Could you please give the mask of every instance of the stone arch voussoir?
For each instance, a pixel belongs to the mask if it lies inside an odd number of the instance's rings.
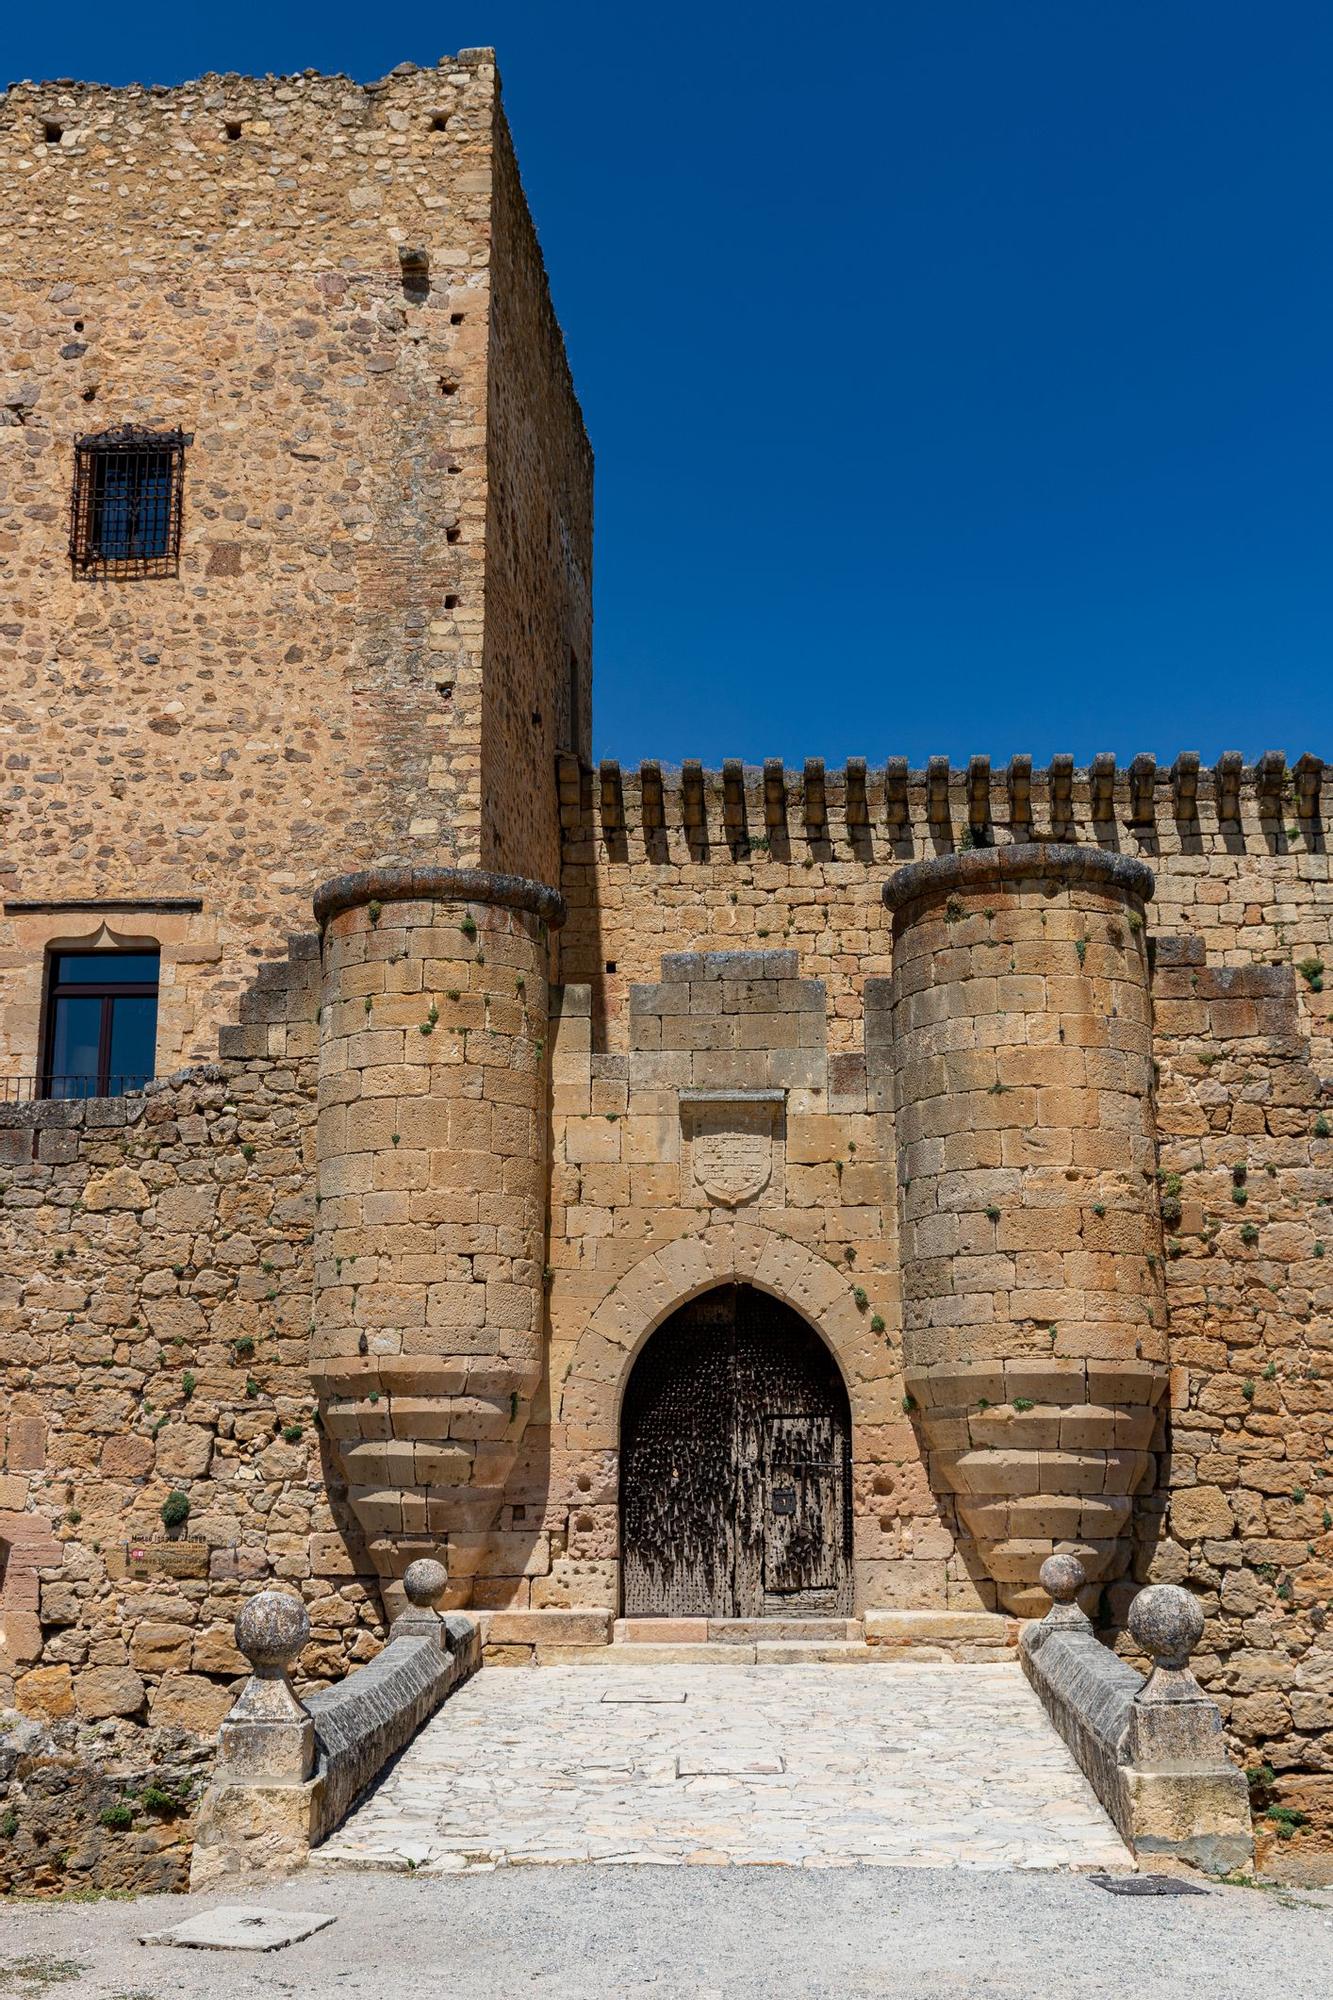
[[[630,1371],[645,1342],[672,1313],[715,1286],[735,1283],[750,1284],[796,1310],[812,1325],[834,1357],[847,1389],[854,1426],[875,1419],[861,1370],[852,1365],[852,1349],[863,1323],[852,1276],[793,1238],[758,1226],[728,1223],[678,1240],[647,1255],[625,1274],[594,1311],[580,1337],[561,1394],[560,1418],[575,1420],[587,1447],[614,1451],[618,1448],[620,1411]]]

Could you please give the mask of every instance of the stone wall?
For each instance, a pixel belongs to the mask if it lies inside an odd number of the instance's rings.
[[[322,1685],[374,1653],[383,1624],[380,1597],[317,1417],[310,1370],[317,968],[316,939],[297,939],[287,960],[272,961],[241,1009],[251,1018],[224,1032],[225,1060],[156,1084],[139,1098],[0,1108],[0,1264],[6,1387],[0,1601],[0,1701],[54,1721],[115,1719],[212,1735],[245,1668],[230,1638],[238,1606],[265,1579],[293,1585],[307,1601],[313,1630],[302,1673]],[[189,1514],[164,1528],[164,1503]]]
[[[1303,1815],[1291,1852],[1333,1838],[1333,1282],[1333,1093],[1330,1087],[1329,1004],[1319,976],[1286,963],[1219,964],[1199,932],[1159,939],[1154,993],[1161,1085],[1158,1113],[1173,1368],[1170,1449],[1157,1502],[1141,1514],[1139,1576],[1187,1583],[1210,1609],[1199,1675],[1221,1704],[1232,1735],[1258,1779],[1258,1805],[1276,1813],[1256,1823],[1270,1845]]]
[[[905,1198],[894,1103],[866,1073],[865,1036],[884,1035],[893,938],[881,891],[901,859],[872,827],[859,854],[834,819],[785,855],[734,839],[610,825],[590,816],[565,831],[571,910],[547,1036],[540,940],[500,898],[347,903],[325,942],[302,936],[244,992],[216,1062],[111,1103],[9,1107],[0,1116],[7,1403],[0,1698],[54,1721],[212,1731],[242,1671],[229,1637],[236,1606],[262,1580],[295,1584],[312,1613],[305,1679],[326,1685],[381,1644],[381,1578],[318,1416],[311,1368],[317,1210],[316,1091],[322,1008],[328,1085],[351,1072],[395,1080],[386,1132],[326,1152],[437,1204],[395,1248],[352,1286],[341,1213],[319,1218],[348,1366],[384,1368],[380,1335],[430,1334],[526,1360],[492,1445],[421,1431],[440,1397],[358,1396],[358,1439],[411,1449],[413,1476],[384,1460],[400,1511],[415,1482],[426,1510],[399,1548],[444,1547],[456,1564],[451,1594],[487,1611],[616,1607],[618,1396],[643,1339],[676,1305],[717,1283],[751,1282],[802,1311],[838,1358],[852,1398],[857,1608],[974,1615],[997,1601],[930,1466],[904,1365],[898,1203]],[[1332,1506],[1326,1382],[1331,1042],[1319,955],[1332,956],[1326,856],[1299,824],[1280,852],[1262,824],[1202,828],[1193,852],[1165,812],[1151,841],[1120,830],[1155,866],[1158,889],[1132,942],[1152,983],[1158,1165],[1131,1163],[1158,1195],[1163,1242],[1129,1246],[1141,1299],[1165,1277],[1171,1378],[1152,1468],[1134,1506],[1132,1563],[1099,1607],[1114,1634],[1137,1582],[1171,1577],[1194,1589],[1210,1614],[1197,1664],[1294,1853],[1329,1830]],[[696,1158],[700,1119],[719,1101],[766,1123],[762,1184],[718,1190]],[[417,1447],[490,1452],[499,1470],[489,1527],[415,1464]],[[540,1273],[540,1080],[549,1054],[551,1162],[546,1272]],[[544,1346],[497,1260],[548,1301]],[[164,1558],[161,1504],[179,1491],[191,1510]],[[489,1141],[453,1135],[454,1100],[470,1119],[492,1107]],[[1080,1231],[1102,1226],[1095,1201],[1078,1204]],[[494,1215],[448,1203],[498,1200]]]
[[[647,1336],[676,1305],[713,1284],[751,1283],[784,1299],[812,1320],[837,1358],[847,1383],[853,1423],[853,1553],[858,1605],[945,1603],[951,1539],[939,1524],[904,1410],[899,1360],[888,1342],[898,1300],[891,1173],[886,1175],[868,1108],[864,1060],[829,1055],[825,989],[791,948],[663,954],[652,982],[630,987],[625,1053],[598,1052],[589,987],[564,986],[554,1032],[549,1406],[535,1409],[525,1444],[527,1462],[508,1494],[530,1539],[529,1575],[505,1602],[543,1607],[593,1603],[618,1608],[617,1474],[620,1396],[632,1361]],[[716,1124],[750,1133],[761,1185],[742,1196],[712,1181],[700,1153],[702,1132]],[[961,1574],[954,1580],[963,1605],[981,1602]]]
[[[363,86],[341,77],[207,77],[173,90],[16,84],[0,100],[0,665],[8,697],[0,823],[0,1076],[30,1076],[38,1067],[43,950],[109,930],[163,947],[162,1067],[210,1057],[258,958],[306,922],[317,882],[366,861],[449,854],[476,863],[482,849],[482,733],[519,782],[490,790],[532,817],[522,844],[555,869],[548,776],[571,646],[586,664],[590,461],[502,118],[491,52],[480,50]],[[188,432],[179,575],[103,583],[74,572],[68,550],[74,438],[127,423]],[[487,537],[498,561],[492,633],[484,642]],[[165,897],[193,902],[185,917],[145,906]],[[497,269],[511,295],[493,317]],[[493,810],[487,848],[509,837]]]
[[[493,780],[482,788],[481,865],[558,885],[561,861],[558,810],[552,774],[557,751],[589,753],[591,738],[592,460],[507,126],[500,116],[494,142],[493,241],[487,424],[489,462],[481,763]]]
[[[632,1277],[641,1239],[649,1270],[697,1271],[704,1219],[676,1202],[659,1166],[638,1162],[635,1121],[602,1137],[600,1165],[560,1159],[561,1134],[619,1116],[641,1018],[632,991],[659,981],[663,952],[797,950],[799,976],[823,982],[830,1063],[861,1064],[894,961],[882,887],[901,865],[1009,840],[1056,837],[1147,860],[1157,881],[1141,935],[1153,973],[1153,1097],[1161,1219],[1128,1253],[1142,1300],[1165,1286],[1170,1371],[1152,1470],[1133,1507],[1133,1560],[1100,1609],[1121,1648],[1128,1595],[1146,1579],[1185,1582],[1210,1614],[1197,1666],[1259,1788],[1258,1836],[1290,1857],[1333,1834],[1333,1491],[1329,1370],[1333,1193],[1333,1006],[1320,961],[1333,965],[1333,904],[1319,763],[1223,758],[1212,772],[1183,757],[1172,769],[1012,765],[1008,771],[846,767],[684,769],[560,773],[569,920],[561,945],[566,997],[583,990],[555,1032],[552,1383],[590,1321],[614,1325],[628,1286],[633,1294],[623,1369],[664,1291]],[[859,1153],[881,1212],[868,1253],[884,1259],[874,1310],[885,1320],[882,1461],[868,1481],[885,1562],[875,1582],[878,1602],[944,1607],[991,1602],[985,1577],[972,1574],[928,1479],[921,1442],[902,1410],[902,1311],[895,1249],[893,1104],[871,1084],[872,1139]],[[801,1242],[834,1282],[851,1241],[858,1271],[869,1266],[843,1211],[851,1131],[838,1115],[808,1123],[819,1144],[801,1173],[810,1206],[782,1214],[784,1243]],[[555,1540],[614,1520],[614,1439],[556,1511]],[[749,1226],[744,1208],[732,1220],[732,1242]],[[532,1602],[559,1587],[532,1580]]]
[[[599,1041],[620,1051],[628,1045],[628,984],[653,980],[662,951],[787,946],[801,950],[803,974],[826,980],[831,1050],[861,1048],[865,981],[891,972],[891,935],[880,898],[884,881],[900,865],[996,840],[1051,839],[1091,844],[1146,859],[1157,876],[1151,930],[1199,934],[1215,964],[1288,963],[1329,955],[1327,795],[1285,768],[1280,778],[1236,760],[1209,772],[1182,758],[1168,770],[1080,771],[1057,759],[1045,772],[1018,758],[1006,773],[952,769],[940,758],[925,772],[852,760],[840,771],[811,758],[802,769],[727,765],[719,772],[645,764],[634,772],[608,762],[592,773],[563,762],[559,773],[565,862],[560,883],[572,913],[562,943],[563,977],[592,986]],[[1312,1026],[1328,1043],[1327,1010],[1307,999]]]

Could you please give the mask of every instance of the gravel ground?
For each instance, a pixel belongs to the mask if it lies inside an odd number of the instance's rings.
[[[0,1902],[0,1994],[26,2000],[226,2000],[255,1995],[367,1996],[367,2000],[511,2000],[530,1992],[554,2000],[857,2000],[859,1996],[910,1995],[915,2000],[996,2000],[996,1996],[1115,1996],[1115,2000],[1324,2000],[1333,1986],[1333,1894],[1212,1888],[1206,1897],[1117,1898],[1070,1874],[908,1870],[545,1866],[450,1878],[372,1873],[301,1877],[255,1894],[60,1905]],[[266,1956],[139,1947],[136,1936],[203,1908],[240,1900],[337,1912],[336,1924],[303,1942]]]

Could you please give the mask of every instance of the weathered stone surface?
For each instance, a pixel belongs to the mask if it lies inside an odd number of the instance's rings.
[[[942,1647],[948,1655],[954,1649],[978,1646],[1010,1649],[1017,1644],[1018,1622],[1005,1614],[982,1611],[928,1611],[890,1610],[867,1612],[864,1622],[865,1637],[873,1645],[932,1645]]]
[[[189,1626],[163,1622],[145,1621],[136,1628],[131,1646],[131,1661],[140,1673],[157,1674],[182,1672],[189,1666],[194,1643],[194,1634]]]
[[[18,1678],[15,1684],[15,1704],[25,1714],[58,1719],[72,1715],[75,1707],[71,1667],[63,1665],[36,1668]]]
[[[1041,1565],[1038,1579],[1042,1588],[1057,1606],[1072,1603],[1088,1580],[1083,1564],[1071,1556],[1058,1554],[1047,1558]]]
[[[609,1611],[573,1611],[550,1610],[531,1612],[498,1612],[487,1614],[479,1621],[485,1646],[513,1645],[606,1644],[611,1637],[612,1617]]]
[[[237,1647],[257,1669],[289,1668],[299,1655],[309,1636],[311,1619],[300,1597],[288,1591],[264,1590],[249,1598],[238,1614],[235,1623],[235,1639]]]
[[[133,1480],[144,1476],[153,1466],[155,1454],[152,1441],[145,1437],[127,1435],[108,1437],[102,1446],[99,1467],[105,1477],[116,1480]]]
[[[140,1935],[142,1945],[195,1949],[236,1950],[251,1952],[273,1951],[303,1940],[336,1921],[334,1914],[270,1908],[249,1904],[221,1907],[199,1913],[175,1925]]]
[[[214,1444],[213,1431],[201,1425],[179,1423],[168,1424],[157,1440],[156,1469],[165,1478],[175,1480],[204,1477],[209,1470]]]
[[[104,1174],[91,1175],[83,1188],[83,1205],[94,1213],[118,1210],[141,1211],[149,1205],[149,1191],[144,1181],[127,1166],[114,1169]]]
[[[0,1841],[0,1893],[48,1894],[62,1892],[157,1893],[184,1889],[187,1877],[195,1798],[212,1751],[172,1731],[147,1732],[123,1722],[88,1727],[73,1719],[36,1722],[0,1710],[0,1783],[5,1831]]]
[[[623,1618],[615,1620],[612,1635],[616,1644],[702,1644],[707,1642],[709,1622],[706,1618]]]
[[[146,1696],[145,1685],[139,1674],[129,1667],[91,1667],[79,1674],[75,1688],[76,1706],[81,1717],[89,1721],[107,1717],[135,1716],[143,1709]]]
[[[1204,1485],[1196,1487],[1183,1487],[1174,1493],[1171,1500],[1171,1521],[1173,1530],[1185,1543],[1229,1538],[1234,1530],[1234,1518],[1225,1493],[1215,1486]]]
[[[1159,1662],[1146,1684],[1134,1668],[1101,1645],[1087,1626],[1075,1627],[1062,1620],[1073,1604],[1057,1604],[1046,1619],[1024,1627],[1019,1650],[1023,1668],[1106,1809],[1135,1853],[1170,1856],[1219,1875],[1251,1865],[1254,1846],[1245,1776],[1227,1759],[1219,1712],[1186,1669],[1191,1648],[1203,1629],[1195,1602],[1173,1585],[1156,1585],[1138,1594],[1130,1611],[1130,1624],[1141,1644],[1150,1641]]]
[[[1136,1583],[1185,1584],[1209,1621],[1197,1665],[1237,1756],[1305,1797],[1333,1760],[1319,1660],[1333,1588],[1327,1356],[1333,920],[1322,765],[1097,768],[931,767],[589,771],[591,465],[486,55],[361,87],[342,79],[210,80],[162,93],[16,84],[0,109],[0,313],[18,360],[0,402],[7,457],[1,672],[16,710],[8,783],[0,1063],[7,1085],[38,1072],[50,947],[139,936],[162,951],[156,1082],[116,1099],[0,1104],[4,1460],[0,1472],[0,1696],[132,1727],[166,1714],[208,1731],[242,1671],[228,1635],[248,1591],[277,1581],[304,1599],[311,1625],[298,1673],[331,1683],[382,1644],[413,1560],[446,1558],[445,1601],[489,1614],[607,1619],[619,1604],[619,1408],[634,1356],[675,1306],[715,1286],[752,1285],[805,1315],[838,1362],[853,1413],[852,1566],[857,1614],[982,1619],[1033,1609],[1043,1554],[1078,1555],[1120,1648]],[[72,439],[137,407],[190,432],[179,576],[142,589],[80,576],[65,560]],[[767,1176],[693,1160],[689,1104],[768,1103]],[[308,166],[286,188],[267,149],[226,139],[231,105]],[[125,1552],[164,1545],[163,1504],[193,1545],[188,1573]],[[1329,1832],[1322,1806],[1282,1846],[1292,1856]],[[527,1661],[553,1649],[535,1638],[488,1648]],[[426,246],[424,297],[397,251]],[[275,409],[300,409],[300,436],[273,432]]]
[[[901,1663],[858,1671],[830,1664],[747,1666],[743,1648],[712,1648],[730,1657],[706,1671],[691,1664],[616,1665],[609,1655],[656,1649],[595,1648],[597,1661],[478,1678],[421,1732],[384,1781],[319,1853],[319,1868],[414,1867],[433,1872],[569,1861],[862,1866],[953,1862],[978,1867],[1032,1866],[1125,1869],[1125,1848],[1013,1665],[958,1668]],[[978,1796],[976,1744],[996,1740],[1009,1746]],[[905,1755],[905,1745],[929,1741],[927,1760]]]
[[[1184,1669],[1203,1634],[1205,1621],[1202,1609],[1194,1598],[1176,1585],[1155,1583],[1137,1593],[1130,1606],[1128,1622],[1131,1635],[1152,1658],[1156,1666],[1167,1669]]]
[[[196,1892],[253,1875],[273,1876],[303,1866],[309,1858],[317,1823],[319,1781],[313,1778],[304,1784],[272,1787],[213,1784],[205,1794],[196,1819],[188,1885]]]
[[[403,1575],[403,1589],[410,1605],[416,1610],[433,1609],[447,1588],[448,1576],[445,1565],[431,1558],[418,1558],[408,1566]]]
[[[226,1687],[200,1673],[174,1672],[162,1679],[152,1692],[149,1715],[154,1726],[175,1726],[211,1742],[230,1709],[231,1699]]]

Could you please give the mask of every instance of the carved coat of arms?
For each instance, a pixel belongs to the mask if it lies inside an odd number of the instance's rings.
[[[754,1198],[768,1185],[774,1168],[774,1103],[737,1098],[697,1101],[689,1105],[690,1157],[694,1182],[711,1201],[733,1207]]]

